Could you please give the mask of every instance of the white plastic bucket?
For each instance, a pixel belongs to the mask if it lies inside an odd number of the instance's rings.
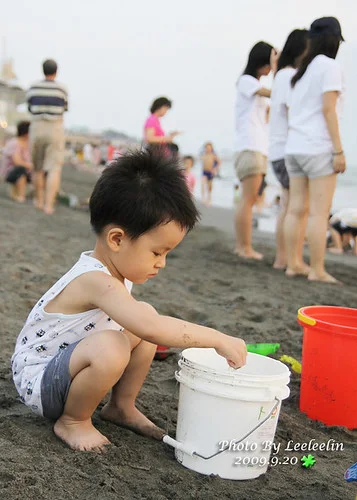
[[[183,351],[179,363],[180,369],[175,375],[180,385],[176,440],[165,435],[164,442],[175,447],[175,458],[187,468],[206,475],[215,474],[223,478],[239,480],[255,478],[266,472],[269,462],[282,400],[288,397],[290,392],[287,386],[290,379],[290,371],[283,363],[264,356],[248,353],[247,363],[243,368],[236,370],[229,367],[225,359],[217,354],[214,349],[201,349],[191,348]]]

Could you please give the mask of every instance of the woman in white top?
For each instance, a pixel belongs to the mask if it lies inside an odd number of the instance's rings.
[[[267,167],[268,141],[268,135],[267,124],[269,107],[268,102],[271,90],[261,87],[260,78],[269,74],[271,70],[276,71],[277,53],[270,44],[263,42],[258,42],[252,49],[249,55],[248,62],[243,74],[237,82],[237,93],[235,109],[235,149],[236,153],[235,166],[236,174],[241,183],[242,193],[237,207],[235,220],[236,236],[236,246],[235,253],[245,258],[261,260],[263,256],[252,248],[251,236],[252,230],[252,209],[258,198],[260,190]]]
[[[286,164],[290,179],[290,199],[284,227],[287,257],[287,274],[291,276],[306,273],[299,265],[299,243],[307,202],[309,206],[309,217],[307,233],[310,255],[311,268],[308,276],[308,280],[336,283],[336,279],[327,273],[324,266],[328,220],[336,184],[336,174],[345,172],[346,164],[339,131],[339,118],[344,90],[343,74],[339,65],[335,60],[342,37],[340,24],[336,18],[329,17],[316,20],[311,26],[309,34],[310,41],[308,52],[298,70],[292,79],[292,90],[289,97],[289,129],[286,150]]]
[[[306,52],[307,46],[307,30],[303,29],[295,29],[290,34],[279,57],[277,72],[273,83],[271,97],[269,127],[270,132],[269,143],[269,159],[271,163],[275,174],[282,188],[276,227],[276,254],[273,266],[276,269],[286,269],[287,262],[286,257],[283,227],[288,205],[289,193],[289,178],[285,164],[285,150],[288,132],[288,110],[287,106],[288,96],[291,90],[291,80],[295,72]],[[304,268],[308,271],[308,267],[303,261],[303,247],[306,228],[304,226],[301,236],[299,258],[299,267]],[[306,211],[306,222],[307,220],[307,209]]]

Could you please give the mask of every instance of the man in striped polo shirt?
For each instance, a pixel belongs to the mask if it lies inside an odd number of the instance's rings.
[[[57,63],[53,60],[46,60],[43,64],[45,79],[33,84],[28,91],[27,96],[28,109],[32,116],[30,131],[30,139],[32,159],[34,167],[33,178],[35,189],[35,196],[34,205],[48,214],[53,214],[55,199],[60,187],[61,177],[61,171],[64,159],[65,138],[63,120],[63,113],[68,110],[68,97],[67,90],[55,80],[57,73]]]

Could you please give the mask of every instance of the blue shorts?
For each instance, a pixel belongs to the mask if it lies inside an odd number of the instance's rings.
[[[42,377],[41,386],[41,399],[43,412],[43,416],[50,419],[56,420],[62,415],[72,380],[69,370],[69,363],[73,351],[80,341],[70,344],[53,357],[46,367]]]
[[[214,173],[212,171],[208,171],[204,170],[203,169],[202,176],[206,177],[208,181],[212,181],[214,177]]]

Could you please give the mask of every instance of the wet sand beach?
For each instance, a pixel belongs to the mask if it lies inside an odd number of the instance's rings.
[[[281,444],[280,457],[290,454],[300,458],[305,452],[284,452],[289,441],[305,443],[312,439],[325,444],[330,438],[343,445],[343,451],[318,451],[314,453],[317,463],[308,471],[299,464],[270,467],[266,475],[250,481],[232,481],[200,475],[183,467],[175,460],[172,448],[100,420],[96,411],[93,423],[114,443],[103,454],[73,452],[54,436],[50,422],[35,415],[20,402],[11,378],[10,361],[16,338],[28,313],[38,298],[77,260],[80,253],[93,247],[94,237],[90,229],[88,212],[58,206],[55,215],[50,217],[34,209],[30,201],[19,206],[7,198],[5,184],[0,184],[0,230],[1,252],[0,283],[0,498],[4,500],[85,500],[150,499],[154,500],[213,499],[251,500],[260,499],[343,500],[354,499],[357,492],[356,483],[347,483],[343,477],[345,470],[357,460],[357,432],[338,427],[328,427],[310,420],[298,410],[300,376],[292,372],[290,387],[291,395],[282,405],[275,441]],[[301,360],[302,331],[296,320],[298,307],[317,304],[357,307],[357,258],[329,258],[327,267],[345,286],[338,286],[309,283],[303,278],[290,280],[271,268],[274,252],[271,239],[261,234],[255,235],[257,250],[266,254],[263,262],[251,262],[238,259],[232,252],[232,236],[229,232],[228,212],[213,208],[203,210],[203,224],[192,232],[168,258],[166,267],[157,278],[141,286],[134,286],[133,296],[150,303],[161,313],[203,324],[243,338],[248,342],[280,342],[280,352]],[[138,408],[159,425],[166,427],[168,420],[170,436],[174,436],[177,411],[177,394],[174,373],[177,367],[178,353],[164,361],[154,361],[138,401]],[[64,171],[63,190],[83,198],[89,196],[96,176],[67,167]],[[222,223],[223,231],[211,227]]]

